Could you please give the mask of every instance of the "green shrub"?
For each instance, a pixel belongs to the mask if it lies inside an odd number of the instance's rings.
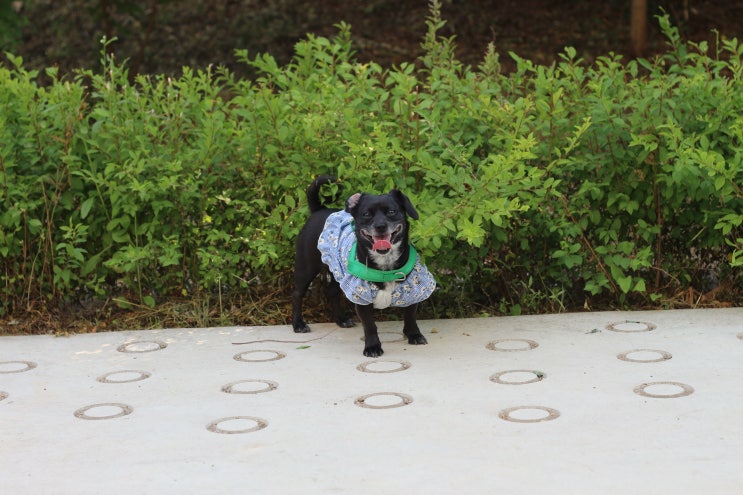
[[[355,60],[348,26],[341,24],[336,39],[309,36],[297,45],[293,62],[280,67],[270,55],[237,55],[261,74],[255,81],[238,79],[224,69],[193,72],[186,68],[179,79],[139,75],[131,85],[126,67],[105,54],[100,72],[84,71],[71,81],[48,70],[53,83],[42,87],[18,58],[9,55],[12,67],[0,67],[0,287],[0,312],[18,312],[40,304],[109,296],[121,304],[153,306],[172,297],[208,298],[257,288],[291,271],[294,239],[306,217],[304,190],[317,173],[331,173],[341,178],[346,196],[358,190],[383,192],[397,186],[411,197],[422,218],[414,224],[413,240],[440,282],[432,303],[436,315],[561,310],[593,301],[652,302],[683,288],[704,289],[710,278],[741,280],[738,268],[743,262],[743,124],[742,49],[735,40],[722,40],[711,55],[708,45],[683,45],[665,17],[660,19],[671,46],[666,57],[625,63],[609,54],[588,67],[569,47],[553,67],[538,66],[511,53],[519,67],[513,74],[501,74],[497,54],[491,46],[478,69],[462,65],[455,58],[453,40],[437,36],[442,22],[434,8],[423,43],[427,54],[419,61],[388,69]]]

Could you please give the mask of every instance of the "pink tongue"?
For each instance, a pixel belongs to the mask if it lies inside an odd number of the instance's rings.
[[[388,250],[392,248],[392,246],[390,242],[386,240],[376,240],[373,245],[372,249],[375,251],[384,250]]]

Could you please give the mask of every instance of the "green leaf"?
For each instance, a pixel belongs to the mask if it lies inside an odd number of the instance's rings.
[[[42,222],[39,220],[35,218],[30,218],[27,223],[29,230],[32,234],[36,234],[40,231],[42,226]]]
[[[128,232],[119,230],[120,231],[117,231],[111,232],[112,239],[117,243],[129,243],[130,241],[130,237]]]
[[[81,269],[81,276],[85,277],[95,270],[101,262],[102,254],[103,253],[99,253],[89,258],[83,265]]]
[[[725,185],[726,183],[726,178],[723,176],[720,176],[716,177],[714,182],[715,188],[717,191],[721,191]]]
[[[95,197],[91,197],[82,203],[80,211],[81,218],[84,219],[87,217],[92,207],[95,203]]]
[[[123,297],[117,297],[119,298],[114,298],[113,300],[120,308],[125,309],[130,309],[133,307],[132,303],[125,298]]]
[[[631,276],[627,276],[625,277],[621,277],[617,278],[617,282],[619,286],[623,293],[627,293],[630,291],[632,284],[632,278]]]

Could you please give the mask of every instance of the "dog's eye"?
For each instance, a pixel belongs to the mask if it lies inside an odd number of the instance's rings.
[[[361,212],[361,217],[366,218],[370,218],[372,217],[372,213],[368,210],[366,210]]]
[[[397,210],[393,209],[389,209],[387,212],[387,215],[390,216],[395,216],[397,214]]]

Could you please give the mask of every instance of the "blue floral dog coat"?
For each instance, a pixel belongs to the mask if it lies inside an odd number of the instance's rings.
[[[348,299],[355,304],[364,305],[374,304],[380,309],[388,306],[399,307],[406,307],[423,301],[431,295],[436,287],[436,282],[432,275],[422,263],[418,255],[412,271],[404,279],[396,281],[391,294],[391,303],[377,301],[376,305],[375,300],[379,292],[379,287],[374,283],[362,279],[350,273],[348,267],[348,259],[356,240],[352,216],[343,210],[329,215],[318,241],[318,248],[321,253],[321,259],[329,268],[333,276]]]

